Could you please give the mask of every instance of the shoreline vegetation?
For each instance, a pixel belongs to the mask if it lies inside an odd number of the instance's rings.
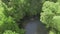
[[[0,34],[25,34],[25,29],[24,28],[28,21],[32,21],[37,20],[41,21],[43,25],[44,25],[47,30],[49,34],[60,34],[60,0],[0,0]]]

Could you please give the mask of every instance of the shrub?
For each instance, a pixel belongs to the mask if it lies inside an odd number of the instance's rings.
[[[22,6],[23,8],[22,4],[23,6],[23,4],[21,0],[8,0],[9,2],[4,1],[6,0],[1,0],[4,4],[3,5],[5,9],[4,13],[6,16],[10,16],[16,21],[20,21],[20,19],[22,19],[24,17],[25,13],[23,10]],[[7,3],[7,4],[6,5],[6,3]]]
[[[43,13],[42,11],[41,14],[40,21],[42,21],[42,23],[46,25],[47,28],[51,28],[50,29],[49,31],[53,29],[56,33],[53,34],[60,34],[59,31],[60,33],[60,25],[59,27],[60,23],[60,19],[59,21],[60,17],[60,6],[59,2],[53,3],[55,2],[46,1],[43,5],[42,9]]]
[[[11,30],[16,32],[20,34],[23,34],[20,32],[24,30],[19,29],[18,25],[17,25],[15,20],[12,18],[14,17],[12,17],[8,14],[6,14],[4,13],[6,9],[4,8],[6,7],[5,3],[4,3],[0,0],[0,34],[1,34],[6,30]],[[24,32],[23,31],[23,33],[24,33]]]
[[[20,34],[15,32],[14,32],[10,30],[6,30],[3,34]]]

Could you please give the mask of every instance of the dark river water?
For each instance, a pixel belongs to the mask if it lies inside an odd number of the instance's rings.
[[[41,23],[39,19],[34,19],[30,20],[27,20],[27,23],[24,28],[25,28],[26,31],[25,34],[48,34],[46,29],[44,25]]]

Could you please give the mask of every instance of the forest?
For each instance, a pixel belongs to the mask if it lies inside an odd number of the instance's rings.
[[[24,23],[25,20],[29,18],[30,19],[33,20],[33,18],[35,18],[37,16],[40,22],[41,21],[42,24],[44,25],[45,28],[46,28],[46,30],[47,30],[48,34],[60,34],[60,26],[59,25],[60,25],[60,0],[0,0],[0,34],[25,34],[26,30],[25,30],[23,25],[27,23]],[[33,18],[32,17],[33,17]],[[32,18],[32,19],[31,18]],[[31,34],[31,33],[30,33]],[[40,34],[40,33],[39,34]]]

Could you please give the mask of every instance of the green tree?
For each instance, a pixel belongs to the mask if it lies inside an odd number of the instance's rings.
[[[10,30],[6,30],[6,32],[5,30],[3,34],[19,34],[19,33],[14,32]]]
[[[53,33],[54,34],[60,34],[60,19],[59,21],[60,17],[60,6],[59,2],[53,3],[55,2],[46,1],[43,5],[42,9],[43,13],[42,11],[41,14],[40,21],[42,21],[42,23],[46,25],[47,29],[50,28],[50,30],[49,31],[53,29],[56,33]],[[51,33],[52,34],[52,31]]]
[[[0,0],[0,34],[1,34],[6,30],[11,30],[16,32],[20,34],[22,34],[22,31],[24,34],[24,31],[19,28],[16,22],[13,18],[14,17],[9,16],[11,15],[5,14],[6,9],[4,9],[8,7],[4,4],[6,3],[4,3]]]

